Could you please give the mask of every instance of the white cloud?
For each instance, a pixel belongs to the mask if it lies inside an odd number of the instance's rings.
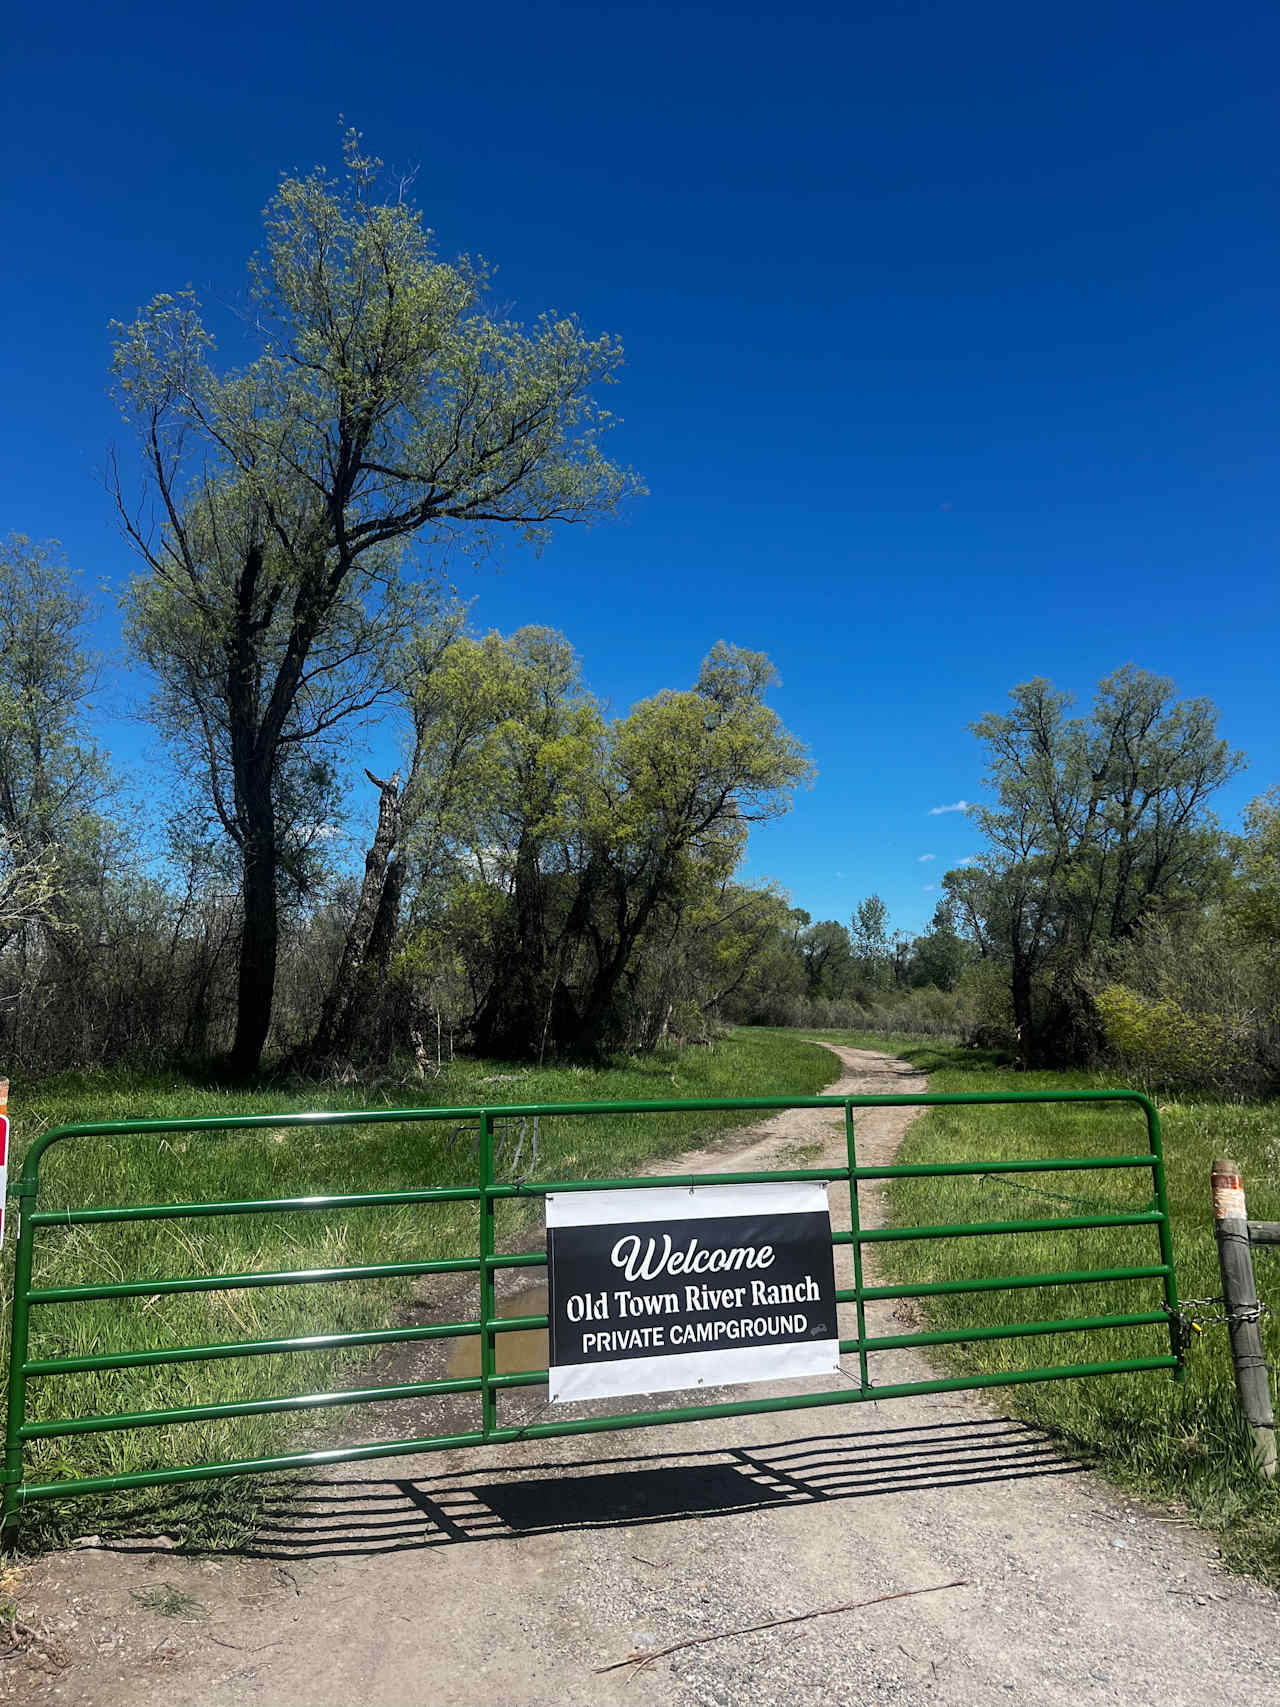
[[[964,856],[964,857],[957,861],[957,867],[968,867],[978,864],[980,856],[976,854]]]
[[[969,810],[973,804],[962,798],[955,803],[939,806],[929,809],[928,815],[940,815],[953,812],[961,812]]]
[[[928,893],[934,892],[936,888],[935,884],[923,885],[923,892]]]
[[[937,856],[932,853],[926,853],[918,856],[917,863],[924,863],[934,861]]]

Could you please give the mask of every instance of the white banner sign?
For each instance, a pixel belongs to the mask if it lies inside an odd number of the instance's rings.
[[[694,1188],[682,1186],[551,1193],[546,1200],[549,1284],[549,1398],[558,1402],[836,1373],[839,1355],[830,1219],[824,1182],[767,1182]]]

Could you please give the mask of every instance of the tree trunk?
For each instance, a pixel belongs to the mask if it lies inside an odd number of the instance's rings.
[[[1031,965],[1019,956],[1015,956],[1012,967],[1011,992],[1014,1021],[1018,1039],[1018,1053],[1024,1065],[1032,1065],[1036,1044],[1032,997]]]
[[[387,973],[398,929],[400,903],[407,878],[405,862],[399,855],[393,853],[385,874],[367,947],[364,970],[367,977]]]
[[[393,853],[387,867],[361,974],[359,999],[353,1003],[351,1036],[344,1046],[349,1050],[355,1038],[355,1028],[366,1009],[371,1010],[376,1021],[370,1032],[377,1059],[388,1060],[402,1039],[404,1014],[386,1000],[391,957],[398,933],[401,901],[408,874],[404,860],[398,851]]]
[[[274,812],[268,788],[265,798],[253,801],[250,807],[255,822],[244,842],[242,852],[243,913],[239,962],[236,1030],[229,1063],[234,1077],[248,1079],[258,1071],[271,1020],[278,945],[278,922]]]
[[[514,912],[498,956],[498,971],[473,1022],[478,1053],[501,1059],[537,1059],[543,1047],[549,1002],[554,998],[548,967],[550,952],[546,941],[540,865],[541,844],[532,836],[522,835],[516,854],[512,896]]]
[[[572,1042],[572,1053],[584,1059],[597,1059],[605,1053],[610,1040],[608,1035],[613,1018],[617,988],[627,963],[632,945],[628,942],[616,946],[607,962],[598,969],[582,1009],[577,1037]]]
[[[626,903],[625,893],[620,907],[618,932],[606,957],[599,962],[581,1011],[581,1016],[576,1038],[570,1044],[571,1052],[585,1059],[601,1058],[617,1040],[616,1030],[618,990],[636,947],[656,903],[658,891],[655,885],[642,900],[628,921],[622,922],[622,910]]]
[[[649,921],[659,903],[667,877],[667,870],[661,867],[655,874],[651,874],[643,891],[637,897],[628,887],[624,877],[615,872],[613,901],[614,933],[606,951],[602,943],[597,943],[598,961],[588,992],[581,1006],[581,1018],[576,1037],[569,1042],[570,1052],[587,1059],[599,1059],[616,1040],[618,989]]]
[[[323,1007],[311,1048],[312,1057],[323,1058],[350,1051],[359,1015],[362,974],[384,906],[388,864],[400,834],[402,797],[399,772],[385,783],[366,770],[366,776],[381,792],[377,830],[366,857],[365,872],[357,908],[345,939],[342,954]],[[396,911],[403,878],[397,866],[394,901]],[[384,924],[385,953],[390,951],[390,935]]]

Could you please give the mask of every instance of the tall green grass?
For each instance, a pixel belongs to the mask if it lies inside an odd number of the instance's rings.
[[[1183,1385],[1157,1371],[1002,1390],[997,1401],[1049,1428],[1137,1492],[1181,1503],[1202,1522],[1222,1532],[1223,1554],[1236,1565],[1280,1580],[1280,1487],[1262,1483],[1253,1470],[1236,1403],[1226,1328],[1208,1325],[1193,1343]],[[1180,1297],[1210,1299],[1221,1292],[1208,1187],[1212,1161],[1223,1154],[1241,1162],[1251,1217],[1280,1220],[1280,1104],[1172,1100],[1159,1103]],[[1136,1109],[1083,1104],[1076,1106],[946,1108],[927,1112],[909,1130],[900,1160],[926,1162],[1137,1152],[1145,1149],[1144,1123]],[[896,1183],[891,1194],[891,1216],[899,1224],[1069,1216],[1148,1205],[1151,1178],[1143,1172],[1083,1171],[1059,1175],[953,1178]],[[1111,1229],[881,1244],[881,1262],[902,1283],[1017,1272],[1119,1266],[1159,1260],[1152,1228]],[[958,1331],[971,1326],[1158,1308],[1158,1281],[927,1299],[928,1327]],[[842,1033],[831,1039],[897,1053],[929,1073],[929,1090],[944,1093],[1117,1088],[1115,1080],[1082,1073],[1017,1073],[997,1056],[923,1040]],[[1155,1326],[1017,1341],[977,1342],[935,1355],[962,1371],[995,1371],[1022,1366],[1162,1354],[1169,1346],[1164,1328]],[[1259,1292],[1273,1312],[1263,1320],[1264,1342],[1273,1371],[1280,1366],[1280,1250],[1254,1253]]]
[[[232,1092],[169,1075],[82,1073],[11,1089],[16,1142],[11,1177],[33,1137],[54,1125],[103,1120],[285,1113],[316,1109],[812,1095],[836,1075],[829,1053],[792,1035],[739,1032],[710,1047],[624,1060],[602,1070],[457,1060],[436,1080],[410,1086]],[[71,1139],[52,1146],[41,1163],[41,1210],[118,1204],[258,1198],[477,1183],[475,1124],[395,1123],[374,1126]],[[478,1211],[473,1204],[431,1204],[310,1213],[261,1214],[41,1229],[32,1283],[39,1287],[193,1275],[340,1266],[474,1255],[478,1244]],[[418,1281],[385,1279],[49,1305],[32,1308],[30,1357],[47,1358],[385,1327],[403,1318]],[[323,1350],[29,1379],[28,1421],[141,1411],[318,1391],[364,1384],[349,1355]],[[28,1442],[26,1480],[43,1481],[275,1454],[324,1440],[378,1438],[377,1410],[342,1408],[283,1417],[248,1417]],[[518,1164],[512,1130],[498,1164],[543,1178],[617,1176],[745,1123],[741,1113],[695,1115],[564,1117],[540,1120],[536,1163],[528,1126]],[[50,1539],[87,1528],[134,1528],[159,1520],[201,1541],[235,1538],[252,1512],[253,1490],[240,1482],[195,1484],[176,1503],[171,1490],[144,1490],[91,1501],[34,1503],[28,1535]],[[506,1202],[499,1207],[498,1239],[510,1245],[529,1235],[537,1205]],[[11,1308],[13,1235],[5,1240],[5,1313]]]

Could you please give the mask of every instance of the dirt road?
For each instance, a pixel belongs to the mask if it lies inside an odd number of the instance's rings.
[[[1126,1502],[1033,1430],[969,1395],[946,1395],[341,1466],[313,1484],[305,1506],[283,1501],[250,1556],[189,1560],[163,1550],[82,1550],[40,1560],[27,1583],[22,1612],[50,1637],[0,1669],[12,1697],[104,1707],[254,1703],[384,1707],[522,1707],[876,1703],[976,1707],[989,1703],[1265,1704],[1280,1701],[1280,1602],[1268,1590],[1220,1571],[1212,1543],[1193,1529]],[[780,1115],[716,1154],[716,1165],[754,1166],[818,1143],[833,1164],[842,1157],[842,1127],[821,1110]],[[596,1667],[695,1635],[961,1579],[968,1585],[686,1648],[639,1670]],[[845,1071],[834,1091],[924,1090],[907,1065],[870,1052],[837,1049]],[[889,1160],[911,1113],[895,1108],[859,1118],[860,1157]],[[878,1380],[926,1378],[925,1366],[910,1352],[879,1359]]]

